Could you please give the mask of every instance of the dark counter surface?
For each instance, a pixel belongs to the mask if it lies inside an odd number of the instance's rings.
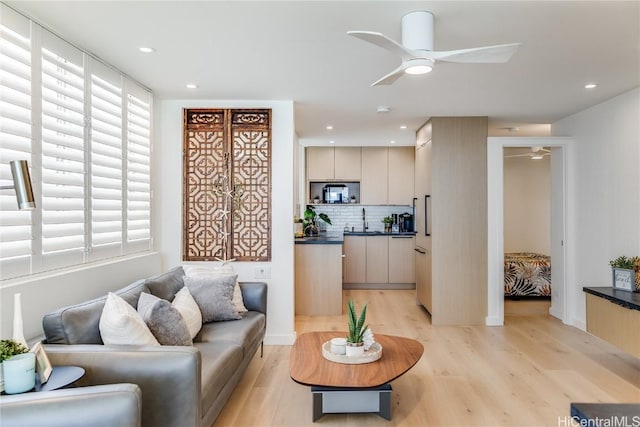
[[[415,232],[393,232],[373,231],[361,232],[357,231],[349,232],[344,231],[344,236],[405,236],[409,237],[414,236],[418,233]]]
[[[640,293],[626,291],[615,289],[611,287],[583,287],[584,292],[603,298],[623,307],[634,310],[640,310]]]
[[[334,244],[339,245],[343,244],[343,238],[340,236],[316,236],[314,237],[309,237],[295,238],[295,244]]]
[[[633,426],[640,424],[640,404],[627,403],[623,404],[601,403],[571,403],[570,407],[571,417],[579,421],[574,425],[613,426]],[[585,424],[579,424],[581,420]]]

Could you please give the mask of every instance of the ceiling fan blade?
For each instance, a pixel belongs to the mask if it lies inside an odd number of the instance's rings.
[[[399,56],[404,60],[414,57],[416,52],[405,47],[381,33],[368,31],[348,31],[347,34],[383,48]]]
[[[402,65],[397,68],[388,74],[384,76],[375,82],[371,84],[371,87],[381,85],[390,85],[393,83],[404,74],[403,66]]]
[[[524,157],[531,157],[531,154],[529,153],[525,154],[507,155],[503,157],[505,158]]]
[[[502,63],[507,62],[518,49],[521,43],[513,43],[507,44],[481,47],[448,51],[443,51],[425,52],[425,57],[439,61],[462,63]]]

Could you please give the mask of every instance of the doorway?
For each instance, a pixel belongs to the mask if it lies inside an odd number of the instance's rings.
[[[504,324],[504,178],[503,152],[505,147],[535,147],[540,146],[551,147],[551,215],[550,219],[551,233],[550,241],[552,286],[552,302],[549,313],[567,325],[572,304],[567,298],[566,285],[570,270],[567,265],[570,251],[570,242],[567,238],[567,214],[569,209],[567,191],[570,149],[572,142],[572,138],[534,137],[512,138],[490,137],[487,144],[488,200],[488,291],[486,326],[500,326]]]

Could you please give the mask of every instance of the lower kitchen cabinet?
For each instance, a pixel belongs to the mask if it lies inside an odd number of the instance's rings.
[[[343,284],[373,284],[377,285],[392,284],[415,284],[414,251],[415,238],[411,235],[407,236],[392,236],[383,234],[370,236],[344,236],[344,263]]]
[[[389,236],[388,247],[388,283],[415,283],[415,269],[414,244],[415,238],[412,236]]]
[[[344,236],[344,252],[345,256],[344,261],[344,283],[353,283],[355,284],[366,283],[366,240],[364,237],[352,236]]]
[[[389,236],[366,236],[366,283],[389,283]]]
[[[312,316],[321,315],[342,315],[342,275],[339,267],[342,262],[342,244],[295,244],[295,314]]]

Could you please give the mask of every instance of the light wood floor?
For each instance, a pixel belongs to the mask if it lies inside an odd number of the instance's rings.
[[[621,352],[607,343],[575,328],[566,326],[547,314],[505,316],[505,327],[470,326],[466,327],[432,327],[427,313],[415,304],[415,291],[405,290],[345,290],[345,296],[353,295],[358,304],[368,302],[367,319],[374,333],[395,334],[420,340],[425,348],[422,358],[410,371],[392,383],[392,422],[371,414],[328,414],[315,423],[311,422],[312,398],[308,387],[296,383],[290,379],[288,369],[290,346],[265,346],[264,358],[256,356],[214,426],[529,426],[550,426],[567,425],[570,406],[570,402],[640,402],[640,360]],[[346,315],[326,317],[295,316],[297,334],[317,330],[346,330]]]

